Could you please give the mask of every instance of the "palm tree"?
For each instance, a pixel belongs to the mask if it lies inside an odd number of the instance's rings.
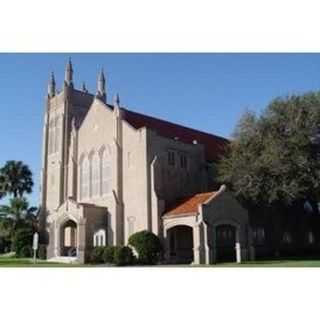
[[[19,197],[22,198],[25,193],[31,193],[33,185],[32,173],[28,166],[21,161],[16,161],[10,160],[12,161],[7,161],[5,165],[0,170],[0,197],[8,194],[12,194],[15,198]]]
[[[11,234],[15,232],[19,227],[25,226],[29,226],[35,228],[37,224],[37,207],[29,207],[28,201],[24,198],[10,198],[9,201],[10,205],[4,205],[0,206],[0,218],[1,226],[9,230]]]

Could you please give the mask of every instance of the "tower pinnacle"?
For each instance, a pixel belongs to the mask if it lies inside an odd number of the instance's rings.
[[[106,102],[106,93],[105,84],[106,82],[103,69],[102,69],[98,76],[97,87],[97,96],[105,102]]]
[[[54,97],[56,93],[56,85],[54,75],[54,74],[52,71],[48,85],[48,96],[50,97]]]
[[[73,69],[71,59],[70,57],[66,67],[65,72],[65,83],[69,86],[73,86]]]

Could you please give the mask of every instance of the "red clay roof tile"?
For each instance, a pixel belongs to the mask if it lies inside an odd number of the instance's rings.
[[[197,215],[198,213],[198,206],[201,204],[205,203],[210,197],[214,196],[219,192],[208,192],[204,193],[199,193],[189,197],[182,199],[179,200],[168,209],[164,214],[165,218],[166,217],[185,215]]]
[[[136,129],[140,128],[145,127],[155,130],[158,134],[167,138],[173,139],[178,137],[180,141],[188,144],[192,144],[196,140],[198,144],[204,145],[206,154],[206,159],[210,161],[216,160],[224,153],[225,149],[229,142],[227,139],[218,136],[193,129],[189,128],[176,124],[163,120],[155,118],[142,114],[137,113],[126,109],[122,109],[123,113],[123,118],[131,125]]]

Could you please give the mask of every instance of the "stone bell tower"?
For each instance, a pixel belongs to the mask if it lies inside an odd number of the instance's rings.
[[[73,77],[73,66],[70,58],[65,69],[65,74],[64,81],[61,92],[57,92],[54,74],[52,73],[49,80],[44,119],[43,134],[42,166],[41,171],[41,206],[43,215],[48,216],[70,197],[76,198],[77,178],[76,172],[77,150],[76,146],[77,140],[77,131],[87,112],[94,99],[93,95],[88,93],[87,89],[78,90],[74,88]],[[103,83],[104,77],[102,72],[101,79],[101,85],[99,88],[104,89]],[[100,90],[101,98],[106,96],[105,91]]]

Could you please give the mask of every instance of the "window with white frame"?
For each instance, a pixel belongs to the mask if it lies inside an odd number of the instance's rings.
[[[100,193],[100,164],[99,157],[97,153],[95,153],[92,158],[91,161],[91,195],[94,197],[98,196]]]
[[[81,162],[80,165],[80,200],[85,199],[89,197],[89,161],[87,157],[84,157]]]
[[[101,177],[102,181],[102,194],[105,195],[110,193],[111,191],[111,184],[112,180],[111,169],[111,164],[110,157],[107,151],[105,149],[101,156],[102,166],[102,173]]]
[[[94,247],[106,246],[106,231],[102,229],[100,229],[94,233],[93,239],[93,243]]]

